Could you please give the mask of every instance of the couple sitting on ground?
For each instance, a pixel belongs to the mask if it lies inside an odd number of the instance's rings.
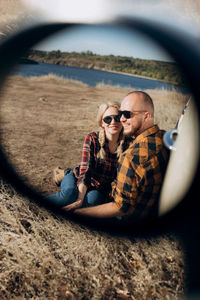
[[[102,104],[99,109],[97,118],[100,128],[99,132],[93,132],[87,135],[84,144],[82,154],[82,159],[80,165],[72,170],[67,170],[57,169],[56,180],[58,184],[61,180],[60,192],[47,196],[46,199],[49,203],[62,208],[67,211],[72,211],[77,214],[90,217],[100,218],[124,217],[136,221],[140,221],[145,218],[153,218],[157,216],[159,195],[165,172],[168,160],[168,151],[163,144],[163,137],[164,131],[160,130],[158,126],[154,124],[154,107],[152,99],[147,93],[140,91],[132,91],[123,100],[120,107],[117,103]]]

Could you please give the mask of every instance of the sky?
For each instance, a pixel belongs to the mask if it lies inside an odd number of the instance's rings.
[[[63,32],[47,41],[47,40],[34,48],[48,51],[55,50],[59,50],[63,52],[78,52],[91,51],[96,54],[107,55],[114,54],[112,55],[128,56],[136,58],[149,59],[168,61],[172,60],[167,53],[154,42],[146,37],[137,32],[133,33],[128,32],[122,28],[105,26],[92,26],[92,24],[112,21],[119,16],[140,17],[150,20],[164,23],[168,25],[176,27],[198,37],[200,36],[199,14],[200,10],[199,0],[188,1],[186,0],[122,0],[44,0],[23,0],[23,3],[30,9],[34,9],[37,19],[43,22],[73,22],[90,23],[90,26],[84,26],[78,29],[67,32]]]
[[[90,25],[85,27],[84,25],[79,28],[76,28],[69,31],[64,31],[47,41],[45,41],[41,44],[36,46],[35,48],[41,50],[49,51],[54,50],[59,50],[63,52],[71,52],[73,51],[78,52],[91,51],[96,54],[107,55],[115,55],[146,59],[150,59],[170,61],[171,59],[159,46],[149,39],[136,32],[133,33],[126,30],[117,26],[98,26],[98,27]]]

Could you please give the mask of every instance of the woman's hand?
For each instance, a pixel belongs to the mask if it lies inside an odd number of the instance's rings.
[[[66,206],[62,207],[62,209],[68,212],[68,211],[72,211],[78,208],[82,207],[83,200],[77,200],[77,201],[73,203]]]
[[[84,198],[87,191],[87,187],[84,183],[80,183],[78,187],[79,193],[77,201],[73,203],[66,206],[62,207],[63,210],[68,211],[66,212],[72,211],[78,208],[82,207],[83,201]]]

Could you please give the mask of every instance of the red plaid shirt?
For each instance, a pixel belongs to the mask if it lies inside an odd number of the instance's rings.
[[[100,146],[98,138],[99,136],[99,132],[92,132],[87,135],[84,143],[81,157],[81,161],[80,165],[73,170],[75,177],[78,179],[77,184],[78,185],[82,182],[90,189],[96,189],[102,191],[107,197],[111,189],[111,182],[116,178],[118,157],[116,153],[111,153],[108,146],[108,142],[105,143],[104,148],[106,155],[106,159],[104,160],[96,157],[100,149]],[[128,146],[128,140],[124,145],[124,151]]]

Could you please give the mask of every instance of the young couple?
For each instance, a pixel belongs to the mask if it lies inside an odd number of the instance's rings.
[[[100,130],[96,132],[89,133],[86,137],[82,153],[82,157],[80,165],[72,170],[57,170],[57,174],[55,178],[58,184],[61,180],[60,192],[50,195],[45,198],[48,202],[62,208],[67,211],[72,211],[77,214],[97,218],[109,218],[123,216],[139,221],[144,218],[151,218],[157,215],[158,199],[168,160],[168,150],[164,147],[163,140],[164,131],[160,130],[157,125],[154,125],[154,107],[152,99],[147,93],[140,91],[132,91],[122,101],[121,106],[117,103],[111,103],[103,104],[99,107],[97,119]]]

